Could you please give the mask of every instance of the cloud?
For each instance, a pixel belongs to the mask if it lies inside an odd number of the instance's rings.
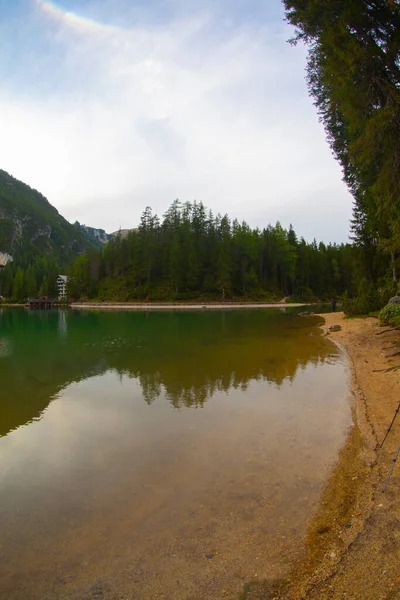
[[[214,211],[244,218],[253,226],[265,226],[275,219],[277,205],[300,234],[319,238],[319,231],[326,232],[325,239],[343,241],[346,237],[351,200],[341,181],[340,171],[332,158],[304,83],[304,49],[291,47],[285,42],[290,33],[286,26],[275,19],[260,24],[254,19],[228,19],[222,3],[203,5],[201,12],[174,12],[174,18],[160,22],[140,23],[127,19],[128,25],[100,24],[88,18],[66,13],[43,0],[36,0],[48,45],[47,51],[36,50],[36,68],[43,64],[47,69],[48,92],[44,98],[41,89],[4,90],[0,95],[0,126],[4,142],[0,148],[0,166],[43,192],[67,218],[111,230],[135,225],[147,203],[162,214],[173,199],[201,200]],[[309,197],[321,199],[312,203],[315,233],[301,231]],[[48,49],[56,56],[49,67]],[[326,205],[332,214],[326,223]],[[243,6],[237,1],[236,8],[243,11]]]

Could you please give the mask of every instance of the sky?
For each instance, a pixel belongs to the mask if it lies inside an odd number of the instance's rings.
[[[109,231],[136,227],[146,206],[162,217],[173,200],[202,201],[207,208],[262,228],[279,220],[286,229],[291,223],[299,237],[340,243],[347,241],[353,201],[342,180],[341,170],[332,155],[305,83],[306,48],[286,43],[294,33],[285,20],[281,0],[69,0],[0,0],[0,168],[42,192],[65,218]]]

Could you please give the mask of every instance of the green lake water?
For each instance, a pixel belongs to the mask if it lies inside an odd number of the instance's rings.
[[[303,551],[308,521],[315,511],[323,485],[351,426],[346,362],[334,344],[320,334],[320,317],[303,318],[274,309],[188,312],[29,311],[0,309],[0,600],[106,599],[207,600],[237,597],[246,580],[283,576]]]

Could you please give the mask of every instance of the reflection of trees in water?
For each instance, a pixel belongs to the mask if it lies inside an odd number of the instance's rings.
[[[22,309],[0,310],[0,331],[9,341],[10,352],[0,359],[0,379],[1,383],[0,400],[0,436],[5,435],[10,431],[40,416],[53,398],[57,397],[61,390],[70,384],[105,372],[109,367],[105,356],[101,354],[89,355],[76,346],[71,347],[67,338],[68,326],[68,314],[56,311],[27,311]]]
[[[240,390],[244,393],[252,381],[266,381],[275,385],[279,388],[286,381],[293,382],[299,370],[303,372],[310,363],[316,366],[332,361],[332,356],[324,353],[307,358],[293,358],[288,362],[283,360],[274,362],[274,369],[268,368],[263,369],[256,366],[250,371],[240,374],[234,371],[227,371],[220,375],[206,375],[189,379],[187,376],[178,381],[175,377],[171,379],[170,370],[161,368],[153,372],[141,370],[141,367],[134,369],[125,368],[118,373],[139,381],[144,400],[150,405],[156,400],[163,396],[167,399],[174,408],[191,407],[201,407],[217,393],[224,393],[228,394],[231,389]]]
[[[316,365],[330,359],[332,347],[318,334],[317,319],[313,322],[294,316],[253,311],[198,314],[151,314],[147,320],[143,314],[121,313],[67,313],[12,310],[0,312],[0,327],[2,338],[7,340],[7,350],[0,359],[0,377],[2,384],[0,399],[0,435],[38,416],[53,398],[66,386],[113,369],[116,373],[138,379],[145,402],[149,404],[163,396],[175,407],[200,407],[218,392],[227,393],[232,389],[246,390],[252,380],[264,380],[279,386],[286,380],[293,380],[297,372],[311,363]]]
[[[147,404],[151,404],[158,398],[159,398],[162,392],[162,387],[161,378],[160,374],[157,372],[153,374],[144,373],[137,375],[131,375],[129,372],[129,376],[133,376],[138,378],[142,391],[143,396]]]

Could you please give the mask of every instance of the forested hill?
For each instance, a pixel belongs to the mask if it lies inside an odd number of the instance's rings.
[[[0,169],[0,253],[10,256],[22,266],[26,267],[39,257],[51,255],[60,265],[66,265],[78,255],[93,246],[98,247],[105,241],[106,234],[100,230],[96,230],[82,226],[77,223],[73,225],[60,215],[44,196],[24,183],[16,179],[4,171]]]
[[[287,229],[278,224],[253,229],[245,222],[230,219],[228,215],[215,215],[200,202],[181,204],[177,199],[169,208],[161,220],[148,206],[144,211],[138,228],[122,235],[111,238],[100,253],[93,252],[80,256],[70,270],[69,291],[72,298],[117,301],[144,300],[180,300],[201,299],[205,300],[264,300],[285,296],[301,299],[327,299],[346,293],[353,297],[361,290],[370,304],[377,309],[388,293],[393,295],[389,257],[378,248],[373,248],[366,254],[363,249],[351,244],[327,244],[307,241],[297,235],[292,226]],[[371,280],[378,282],[380,292],[371,284]]]

